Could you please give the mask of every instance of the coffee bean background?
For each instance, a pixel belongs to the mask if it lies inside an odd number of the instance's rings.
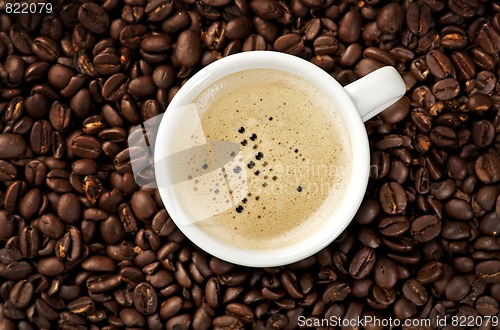
[[[500,286],[500,76],[500,2],[481,0],[290,0],[139,0],[55,1],[52,14],[5,14],[5,1],[0,6],[0,329],[183,329],[296,328],[299,316],[315,319],[334,317],[428,318],[434,321],[448,317],[448,329],[472,329],[472,327],[451,327],[451,316],[499,316]],[[322,68],[345,85],[386,64],[397,67],[407,86],[406,96],[366,124],[371,146],[371,177],[364,202],[349,228],[329,246],[310,258],[284,267],[253,269],[232,265],[204,253],[190,243],[173,224],[154,189],[141,189],[134,183],[126,141],[130,128],[162,112],[182,84],[202,67],[229,54],[255,50],[275,50],[299,56]],[[490,323],[477,329],[494,329]]]

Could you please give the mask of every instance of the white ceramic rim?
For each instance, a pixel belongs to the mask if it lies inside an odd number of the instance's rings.
[[[293,245],[271,250],[246,250],[234,247],[218,241],[194,224],[179,227],[185,236],[200,248],[222,260],[245,266],[258,267],[280,266],[304,259],[323,249],[342,233],[354,217],[364,197],[369,177],[370,156],[368,138],[363,122],[354,104],[340,84],[327,73],[313,64],[300,58],[286,54],[270,51],[254,51],[232,55],[218,60],[199,71],[182,86],[170,103],[161,121],[157,136],[154,155],[155,163],[168,156],[168,145],[180,117],[175,110],[189,104],[205,89],[219,79],[236,72],[251,69],[273,69],[285,71],[301,77],[312,83],[325,93],[338,108],[345,122],[351,141],[352,157],[352,166],[351,179],[344,200],[329,221],[317,232]],[[174,214],[169,211],[180,209],[175,206],[170,189],[168,189],[166,172],[155,166],[155,174],[160,195],[163,202],[173,221],[177,224],[176,218],[186,214]]]

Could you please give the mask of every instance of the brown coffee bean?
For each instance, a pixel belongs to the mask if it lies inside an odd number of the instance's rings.
[[[487,120],[481,120],[474,123],[472,129],[472,139],[475,145],[481,148],[487,147],[493,142],[495,135],[495,129],[493,123]]]
[[[147,27],[142,24],[135,24],[133,25],[128,25],[123,28],[119,34],[119,40],[122,45],[130,49],[134,50],[140,48],[140,44],[142,40],[145,36],[147,32]]]
[[[432,21],[432,14],[430,9],[425,2],[413,2],[408,8],[406,14],[406,23],[409,30],[413,33],[417,35],[423,35],[427,33],[430,29]]]
[[[0,134],[0,159],[9,159],[18,158],[25,154],[26,148],[26,144],[24,140],[20,135],[16,134],[6,133],[2,133],[4,134]]]
[[[71,150],[75,155],[83,158],[87,158],[94,159],[98,157],[101,151],[101,143],[95,138],[91,136],[85,135],[81,135],[74,138],[71,142]]]
[[[374,275],[375,283],[382,288],[392,288],[397,281],[397,266],[395,262],[388,258],[384,257],[378,259],[375,266],[374,271]]]
[[[447,100],[451,99],[455,97],[459,94],[460,90],[460,85],[456,79],[450,78],[446,78],[439,81],[432,86],[432,91],[435,96],[438,100]]]
[[[42,61],[49,62],[55,62],[59,56],[60,52],[60,48],[56,42],[48,37],[41,36],[34,39],[31,48],[32,52]]]
[[[45,236],[56,239],[60,238],[65,232],[65,227],[61,220],[53,214],[45,214],[38,218],[33,225],[36,228]]]
[[[405,16],[405,10],[400,4],[396,3],[391,3],[384,6],[379,12],[377,16],[377,25],[379,30],[384,33],[388,33],[393,34],[401,31],[404,22]]]
[[[388,214],[397,214],[402,213],[406,209],[407,199],[406,195],[401,185],[395,182],[391,182],[383,185],[380,190],[379,197],[381,206],[384,211]]]
[[[477,264],[475,268],[476,275],[480,278],[487,283],[500,283],[500,261],[496,260],[489,260],[487,261],[483,261]]]
[[[58,101],[54,101],[51,105],[49,114],[50,122],[53,128],[60,132],[65,131],[70,127],[71,123],[71,109],[67,106],[63,104]]]
[[[359,38],[361,34],[362,24],[362,20],[361,16],[357,10],[350,10],[343,16],[339,23],[338,32],[338,36],[340,41],[344,43],[352,43],[356,42]]]
[[[402,216],[395,216],[391,217],[386,217],[380,220],[378,228],[381,233],[385,236],[391,237],[398,236],[402,234],[407,231],[410,227],[410,223],[406,217]]]
[[[282,14],[282,8],[276,0],[252,0],[250,3],[250,7],[255,14],[259,17],[266,20],[271,20],[279,18]]]
[[[353,258],[351,263],[349,267],[349,274],[356,279],[360,279],[364,278],[369,275],[369,274],[375,265],[376,259],[375,253],[372,249],[368,248],[364,248],[359,251],[356,254]]]
[[[50,277],[61,275],[64,271],[64,265],[60,260],[55,257],[45,257],[47,258],[40,259],[36,265],[38,272],[43,275],[48,276],[52,276]]]
[[[478,1],[474,0],[473,1],[455,0],[450,0],[449,2],[449,6],[452,12],[453,12],[460,16],[465,17],[472,17],[476,13],[478,5]]]
[[[440,278],[443,272],[442,264],[440,262],[436,261],[430,261],[422,266],[418,271],[417,275],[417,279],[420,283],[424,284],[428,284],[433,282]]]
[[[431,131],[429,135],[431,142],[440,147],[445,148],[451,148],[455,146],[457,142],[457,133],[451,128],[444,126],[435,126]]]
[[[418,306],[422,306],[427,302],[428,298],[428,294],[426,288],[416,280],[411,279],[404,283],[402,289],[404,297],[413,303]]]
[[[178,38],[175,48],[175,55],[178,61],[184,66],[189,68],[194,66],[200,61],[201,57],[201,40],[199,35],[190,30],[186,30],[181,33]]]
[[[117,73],[107,79],[102,88],[102,96],[107,100],[112,102],[117,101],[123,97],[126,93],[129,79],[125,74],[121,73]]]
[[[24,308],[28,306],[33,296],[34,292],[34,288],[32,284],[26,280],[21,280],[16,283],[12,288],[10,292],[10,300],[15,307],[20,309]]]
[[[473,78],[476,74],[476,68],[475,64],[471,58],[466,52],[460,51],[452,52],[451,59],[457,70],[460,78],[463,80],[468,80]]]
[[[447,56],[442,52],[436,49],[429,52],[426,56],[427,65],[431,73],[437,78],[441,79],[445,78],[451,74],[454,70],[453,64]]]
[[[494,154],[486,154],[479,156],[475,163],[475,172],[477,176],[483,183],[488,184],[500,181],[500,157]]]
[[[462,276],[454,276],[446,285],[445,292],[447,300],[455,301],[459,301],[463,299],[469,293],[470,289],[470,285],[466,278]]]
[[[278,51],[284,52],[292,55],[296,55],[296,56],[300,54],[304,48],[304,42],[300,35],[295,33],[289,33],[277,38],[273,44],[274,48]]]
[[[66,193],[61,196],[57,204],[57,213],[61,220],[68,224],[75,224],[81,217],[81,204],[79,199],[76,194],[70,193]]]
[[[338,49],[339,46],[336,38],[330,35],[324,35],[317,37],[314,41],[314,50],[317,55],[327,55],[335,53]]]

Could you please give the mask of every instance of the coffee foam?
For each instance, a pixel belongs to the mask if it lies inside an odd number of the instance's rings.
[[[184,210],[196,209],[198,213],[209,205],[218,204],[217,215],[207,211],[206,217],[197,215],[196,225],[209,234],[233,246],[252,249],[269,249],[289,245],[317,231],[335,212],[342,200],[350,181],[352,152],[348,132],[340,113],[326,95],[304,79],[282,71],[257,69],[240,72],[221,79],[202,92],[194,101],[201,123],[201,127],[208,146],[216,141],[227,141],[238,143],[240,147],[233,160],[218,168],[217,153],[208,151],[203,163],[207,180],[201,179],[203,194],[198,195],[195,203],[188,190],[199,189],[191,184],[186,192],[177,195]],[[185,176],[193,178],[186,171]],[[201,163],[193,167],[201,167]]]

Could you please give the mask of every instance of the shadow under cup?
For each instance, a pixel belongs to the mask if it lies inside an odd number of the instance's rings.
[[[300,59],[286,55],[286,61],[276,62],[276,58],[270,54],[259,56],[247,56],[248,62],[231,56],[216,62],[199,72],[182,87],[172,101],[164,115],[153,118],[139,126],[130,134],[129,141],[131,164],[138,184],[147,187],[157,187],[168,212],[181,231],[194,243],[206,251],[226,261],[249,266],[276,266],[300,260],[318,251],[327,245],[343,231],[353,217],[361,202],[368,181],[369,158],[367,138],[363,124],[354,106],[340,85],[320,69]],[[328,201],[328,195],[324,200],[314,201],[317,194],[310,195],[307,203],[314,202],[323,206],[324,221],[309,221],[284,246],[274,245],[251,226],[246,236],[254,235],[256,244],[252,246],[224,239],[224,227],[229,227],[241,219],[242,214],[254,209],[250,204],[259,199],[259,195],[274,195],[282,200],[288,198],[287,193],[303,196],[311,192],[312,186],[288,179],[304,177],[298,172],[305,171],[309,175],[324,176],[329,171],[337,171],[329,162],[307,163],[297,166],[277,161],[274,165],[274,173],[261,171],[256,181],[256,168],[266,161],[266,151],[258,147],[250,151],[254,142],[257,146],[263,137],[256,133],[259,141],[251,141],[247,124],[240,127],[245,132],[234,132],[235,136],[242,135],[247,141],[246,146],[238,139],[212,139],[205,133],[203,112],[195,100],[209,89],[217,86],[220,79],[245,70],[268,69],[291,73],[310,83],[336,107],[346,128],[351,152],[350,171],[341,178],[346,185],[341,200],[334,206],[324,206]],[[285,221],[294,215],[292,211],[288,215],[264,216],[261,222]],[[263,194],[262,179],[266,175],[269,187],[276,190]],[[323,185],[320,177],[315,188],[323,190],[332,187]],[[294,148],[291,152],[301,156],[301,152]],[[268,120],[272,116],[265,114],[261,120]],[[259,182],[258,193],[252,182]],[[263,159],[257,160],[259,153],[263,153]],[[280,183],[281,193],[275,189]],[[238,124],[230,130],[237,129]]]

